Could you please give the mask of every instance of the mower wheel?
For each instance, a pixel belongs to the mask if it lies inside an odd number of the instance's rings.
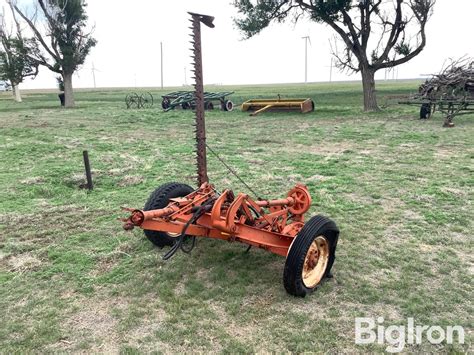
[[[317,215],[309,220],[304,226],[295,238],[288,252],[285,265],[283,279],[285,288],[288,293],[295,296],[303,297],[315,290],[324,278],[331,277],[330,271],[335,259],[335,254],[339,233],[337,226],[333,221],[321,215]]]
[[[173,182],[162,185],[157,188],[150,196],[144,207],[144,211],[164,208],[168,205],[170,198],[183,197],[194,191],[194,189],[185,184]],[[164,232],[148,230],[144,230],[145,236],[155,245],[161,248],[165,246],[171,246],[174,244],[176,235]]]

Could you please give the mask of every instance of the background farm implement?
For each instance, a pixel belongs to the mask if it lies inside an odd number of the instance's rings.
[[[432,114],[438,111],[445,115],[444,127],[454,127],[453,118],[463,114],[468,114],[474,111],[474,60],[471,58],[464,58],[453,62],[440,72],[420,86],[418,93],[405,100],[401,100],[399,104],[415,105],[420,107],[420,119],[425,119],[430,118]]]
[[[150,92],[145,92],[147,93],[130,93],[126,95],[125,100],[126,105],[127,109],[135,108],[136,109],[147,108],[151,108],[153,105],[154,101],[153,96]]]
[[[252,99],[247,101],[242,104],[242,111],[252,111],[251,116],[257,115],[266,111],[298,111],[302,113],[306,113],[314,111],[315,104],[311,99],[307,98],[301,98],[281,99],[279,95],[278,99]]]
[[[165,112],[169,111],[177,107],[181,107],[183,109],[194,109],[196,106],[196,99],[194,91],[176,91],[162,96],[162,107]],[[209,110],[214,109],[214,103],[217,103],[223,111],[232,111],[234,106],[232,102],[225,97],[229,96],[235,92],[204,92],[203,95],[204,101],[204,105],[205,109]]]

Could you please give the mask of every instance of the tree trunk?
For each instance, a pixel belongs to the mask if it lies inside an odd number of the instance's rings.
[[[16,102],[22,102],[21,93],[20,94],[19,84],[13,83],[12,84],[12,91],[14,98]]]
[[[375,70],[368,68],[362,68],[361,72],[362,76],[363,89],[364,97],[364,111],[378,111],[380,110],[377,104],[376,94],[375,87],[375,78],[374,80]]]
[[[64,87],[65,103],[65,107],[67,108],[71,108],[75,106],[73,90],[72,81],[72,73],[70,74],[63,74]]]

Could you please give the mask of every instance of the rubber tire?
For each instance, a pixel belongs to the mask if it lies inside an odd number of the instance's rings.
[[[181,183],[172,182],[159,186],[150,196],[144,207],[144,211],[164,208],[168,205],[170,198],[183,197],[194,191],[194,189],[189,186]],[[145,236],[155,245],[161,248],[165,246],[172,246],[175,242],[175,238],[169,236],[166,232],[162,232],[149,230],[144,230]]]
[[[233,110],[234,106],[233,102],[229,100],[226,100],[223,105],[224,111],[231,112]]]
[[[319,236],[324,236],[328,242],[329,246],[329,258],[327,267],[324,275],[321,281],[330,276],[330,271],[334,262],[339,233],[339,229],[333,221],[321,215],[318,215],[313,217],[307,222],[295,238],[289,250],[286,260],[283,278],[284,287],[289,294],[299,297],[304,297],[315,290],[319,284],[312,288],[305,287],[302,277],[302,272],[307,252],[314,239]]]
[[[168,98],[164,98],[162,101],[161,106],[163,107],[161,108],[165,110],[168,109],[170,106],[170,100]]]
[[[205,109],[208,110],[213,110],[214,108],[214,107],[213,103],[209,101],[210,102],[206,102],[205,105]]]
[[[420,119],[429,119],[431,115],[431,104],[422,104],[420,108]]]

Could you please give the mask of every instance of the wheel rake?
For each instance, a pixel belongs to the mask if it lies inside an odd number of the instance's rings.
[[[195,245],[196,238],[210,238],[242,243],[249,246],[263,249],[286,258],[283,276],[283,283],[287,292],[295,296],[303,297],[317,288],[326,278],[330,278],[339,234],[339,229],[333,221],[319,214],[305,222],[305,215],[311,206],[312,199],[307,187],[302,184],[296,184],[282,199],[255,199],[244,193],[235,194],[230,188],[220,192],[208,180],[206,160],[206,146],[212,154],[216,153],[206,144],[201,49],[201,23],[213,28],[213,17],[189,12],[191,16],[195,81],[196,115],[196,123],[197,189],[181,183],[168,183],[157,188],[150,196],[143,209],[123,208],[131,214],[126,218],[122,218],[124,230],[129,230],[138,227],[142,229],[149,240],[159,247],[171,246],[162,258],[169,259],[179,250],[189,253]],[[240,177],[217,156],[241,182],[251,190]]]
[[[153,107],[154,99],[153,100],[153,95],[149,92],[139,94],[134,92],[135,93],[130,93],[126,95],[125,100],[127,110],[128,109],[134,108],[135,109],[139,109],[143,108],[147,109]]]

